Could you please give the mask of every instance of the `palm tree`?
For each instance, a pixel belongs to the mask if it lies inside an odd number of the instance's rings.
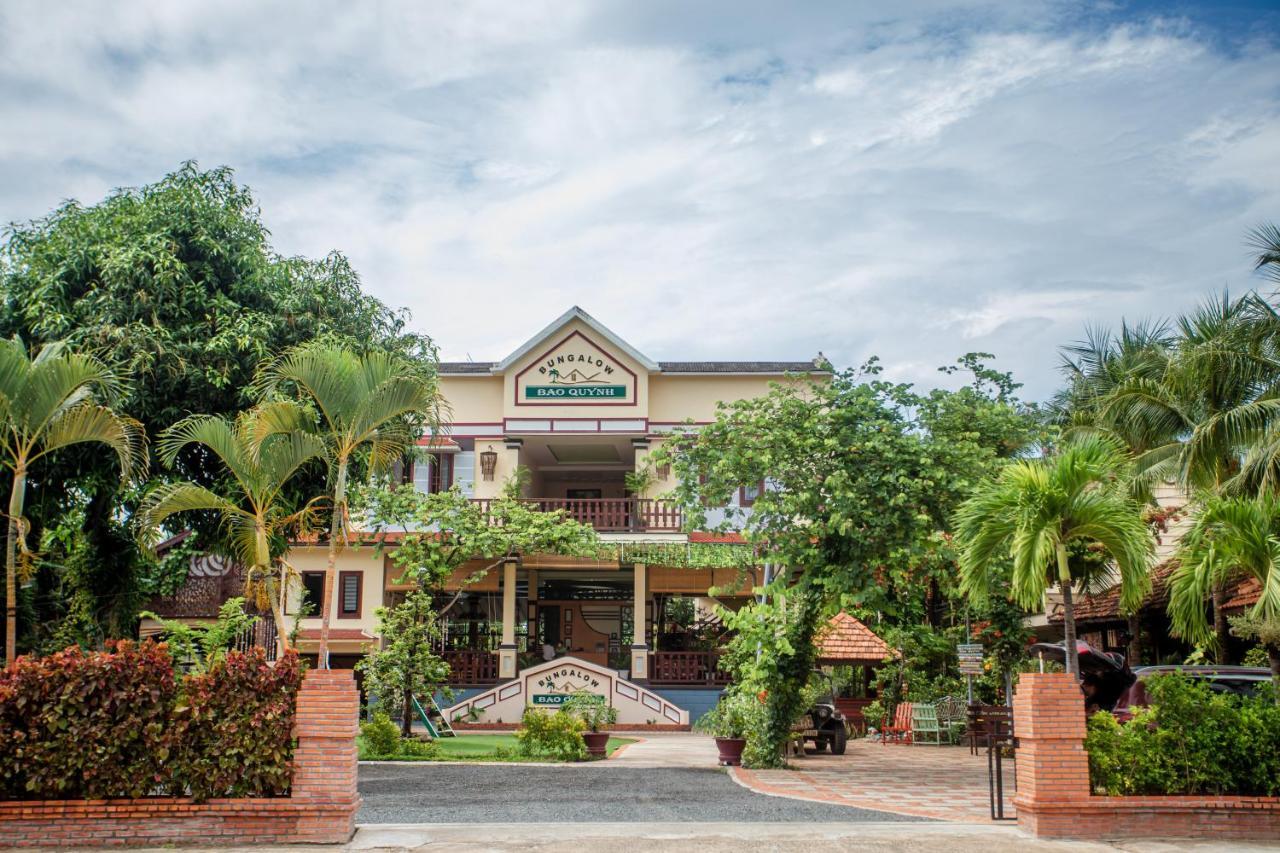
[[[277,584],[271,550],[272,539],[307,524],[314,501],[291,513],[283,500],[283,491],[296,472],[310,461],[324,458],[325,444],[318,436],[300,431],[272,434],[258,440],[258,411],[252,410],[242,413],[234,422],[221,417],[201,415],[188,417],[166,430],[158,446],[162,460],[171,467],[181,451],[190,445],[200,445],[212,452],[231,476],[238,494],[230,499],[195,483],[177,482],[159,486],[147,495],[139,512],[138,524],[145,538],[152,538],[162,523],[174,514],[195,511],[212,511],[220,514],[231,551],[247,568],[245,597],[272,611],[282,649],[288,649],[288,631],[283,612],[284,584]]]
[[[435,419],[440,403],[434,375],[425,374],[420,366],[387,352],[357,353],[343,347],[314,343],[292,349],[263,367],[255,386],[260,396],[272,397],[294,389],[302,398],[302,403],[286,400],[264,404],[259,421],[259,435],[303,429],[316,432],[324,440],[332,477],[332,513],[323,596],[318,666],[328,669],[328,641],[338,552],[348,538],[347,492],[350,463],[358,452],[366,451],[371,471],[384,470],[407,452],[417,435],[414,419]]]
[[[1280,496],[1266,495],[1253,498],[1214,498],[1205,502],[1180,547],[1180,563],[1170,579],[1170,597],[1168,611],[1177,634],[1197,643],[1206,641],[1211,634],[1204,607],[1205,598],[1210,592],[1242,574],[1252,575],[1261,585],[1261,595],[1250,616],[1261,626],[1260,636],[1266,648],[1273,677],[1280,690]]]
[[[1266,223],[1259,226],[1250,233],[1248,240],[1250,246],[1258,253],[1254,256],[1255,270],[1263,271],[1265,275],[1273,281],[1280,282],[1280,227],[1273,223]]]
[[[9,505],[6,550],[6,662],[11,664],[16,655],[18,551],[25,562],[32,556],[25,542],[28,525],[23,517],[27,476],[33,464],[49,454],[72,445],[89,442],[105,443],[116,453],[124,480],[146,468],[145,435],[139,423],[94,400],[110,398],[120,391],[120,380],[108,366],[92,356],[69,351],[61,342],[48,343],[32,358],[23,343],[17,338],[0,342],[0,463],[13,472]]]
[[[1273,459],[1259,458],[1259,447],[1280,450],[1280,316],[1255,293],[1233,300],[1224,293],[1220,299],[1209,301],[1178,322],[1178,338],[1160,375],[1134,375],[1117,384],[1097,405],[1097,421],[1120,434],[1141,434],[1146,442],[1136,457],[1136,468],[1144,481],[1175,480],[1189,495],[1216,495],[1262,482],[1270,465],[1280,471],[1280,454]],[[1225,589],[1220,587],[1212,592],[1215,614],[1215,645],[1219,655],[1224,655],[1229,634],[1225,616],[1220,613]]]
[[[1076,544],[1099,543],[1113,559],[1121,581],[1121,604],[1126,609],[1136,609],[1149,589],[1148,563],[1153,550],[1152,534],[1142,519],[1140,506],[1127,493],[1125,475],[1130,461],[1114,440],[1095,435],[1084,435],[1066,444],[1054,458],[1021,460],[1011,463],[993,480],[987,481],[957,510],[955,539],[960,551],[961,589],[979,604],[984,602],[995,579],[993,575],[1006,558],[1012,558],[1011,597],[1026,607],[1039,606],[1047,589],[1056,581],[1062,594],[1067,671],[1079,675],[1073,602],[1073,583],[1094,580],[1071,562],[1069,548]]]

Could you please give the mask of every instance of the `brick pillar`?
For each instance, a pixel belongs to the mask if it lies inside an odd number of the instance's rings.
[[[358,732],[359,696],[351,670],[312,670],[306,673],[297,700],[295,731],[298,742],[295,750],[291,800],[308,807],[306,816],[300,817],[296,833],[298,840],[315,843],[346,843],[354,834],[356,813],[361,802],[357,789],[358,758],[355,739]]]
[[[1017,810],[1019,828],[1035,834],[1039,819],[1038,809],[1063,805],[1069,801],[1087,800],[1090,795],[1088,763],[1083,744],[1086,733],[1083,695],[1075,678],[1067,673],[1024,673],[1021,677],[1013,701],[1014,731],[1019,743],[1016,756],[1018,790],[1013,802]]]

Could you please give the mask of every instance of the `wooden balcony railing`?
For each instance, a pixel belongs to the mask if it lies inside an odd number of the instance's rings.
[[[491,651],[457,650],[446,650],[441,653],[441,657],[450,667],[449,683],[455,685],[479,685],[492,684],[498,682],[498,655]]]
[[[655,651],[650,653],[650,683],[664,686],[693,685],[718,686],[729,684],[730,679],[728,674],[719,669],[719,655],[714,652],[692,651]]]
[[[524,501],[537,506],[540,511],[564,510],[570,518],[586,524],[601,532],[649,532],[660,531],[677,532],[682,529],[683,519],[679,508],[674,504],[663,500],[631,498],[569,499],[555,498],[531,498]],[[487,509],[491,501],[487,499],[473,499]]]

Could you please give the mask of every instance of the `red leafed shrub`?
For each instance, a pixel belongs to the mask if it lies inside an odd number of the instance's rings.
[[[191,676],[183,682],[184,694],[174,714],[173,755],[188,793],[198,801],[214,797],[280,796],[287,793],[291,782],[292,736],[297,694],[302,680],[302,664],[294,652],[285,653],[274,666],[268,665],[260,647],[243,654],[233,652],[212,666],[207,673]]]
[[[0,799],[63,799],[190,795],[199,801],[213,797],[273,796],[287,793],[291,779],[292,727],[303,668],[295,653],[285,654],[273,667],[267,664],[261,648],[245,653],[230,651],[205,673],[175,680],[171,658],[164,644],[121,642],[110,652],[88,654],[75,647],[43,658],[22,657],[0,675]]]
[[[60,799],[146,796],[165,783],[169,721],[177,691],[170,655],[162,646],[121,641],[113,653],[85,653],[76,647],[42,658],[23,657],[0,675],[0,798]]]

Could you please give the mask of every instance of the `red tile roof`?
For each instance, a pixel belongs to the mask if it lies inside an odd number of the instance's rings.
[[[731,544],[743,544],[747,541],[740,533],[734,532],[722,533],[700,532],[695,531],[688,534],[689,543]]]
[[[1126,617],[1120,606],[1120,585],[1116,584],[1103,592],[1081,596],[1073,602],[1076,622],[1103,621],[1123,621]],[[1168,602],[1168,581],[1178,564],[1176,560],[1171,559],[1157,565],[1151,572],[1152,584],[1151,591],[1141,604],[1139,609],[1163,608]],[[1060,604],[1049,617],[1049,621],[1059,623],[1063,620]]]
[[[435,449],[461,450],[460,445],[451,438],[444,436],[436,436],[432,437],[424,436],[418,439],[416,443],[418,447],[425,447]]]
[[[854,617],[843,611],[830,619],[818,638],[819,660],[844,663],[880,663],[887,657],[897,654],[882,639]]]
[[[1241,610],[1251,607],[1256,604],[1261,596],[1262,588],[1261,584],[1256,578],[1250,577],[1238,583],[1230,593],[1230,597],[1223,605],[1223,611],[1230,611]]]

